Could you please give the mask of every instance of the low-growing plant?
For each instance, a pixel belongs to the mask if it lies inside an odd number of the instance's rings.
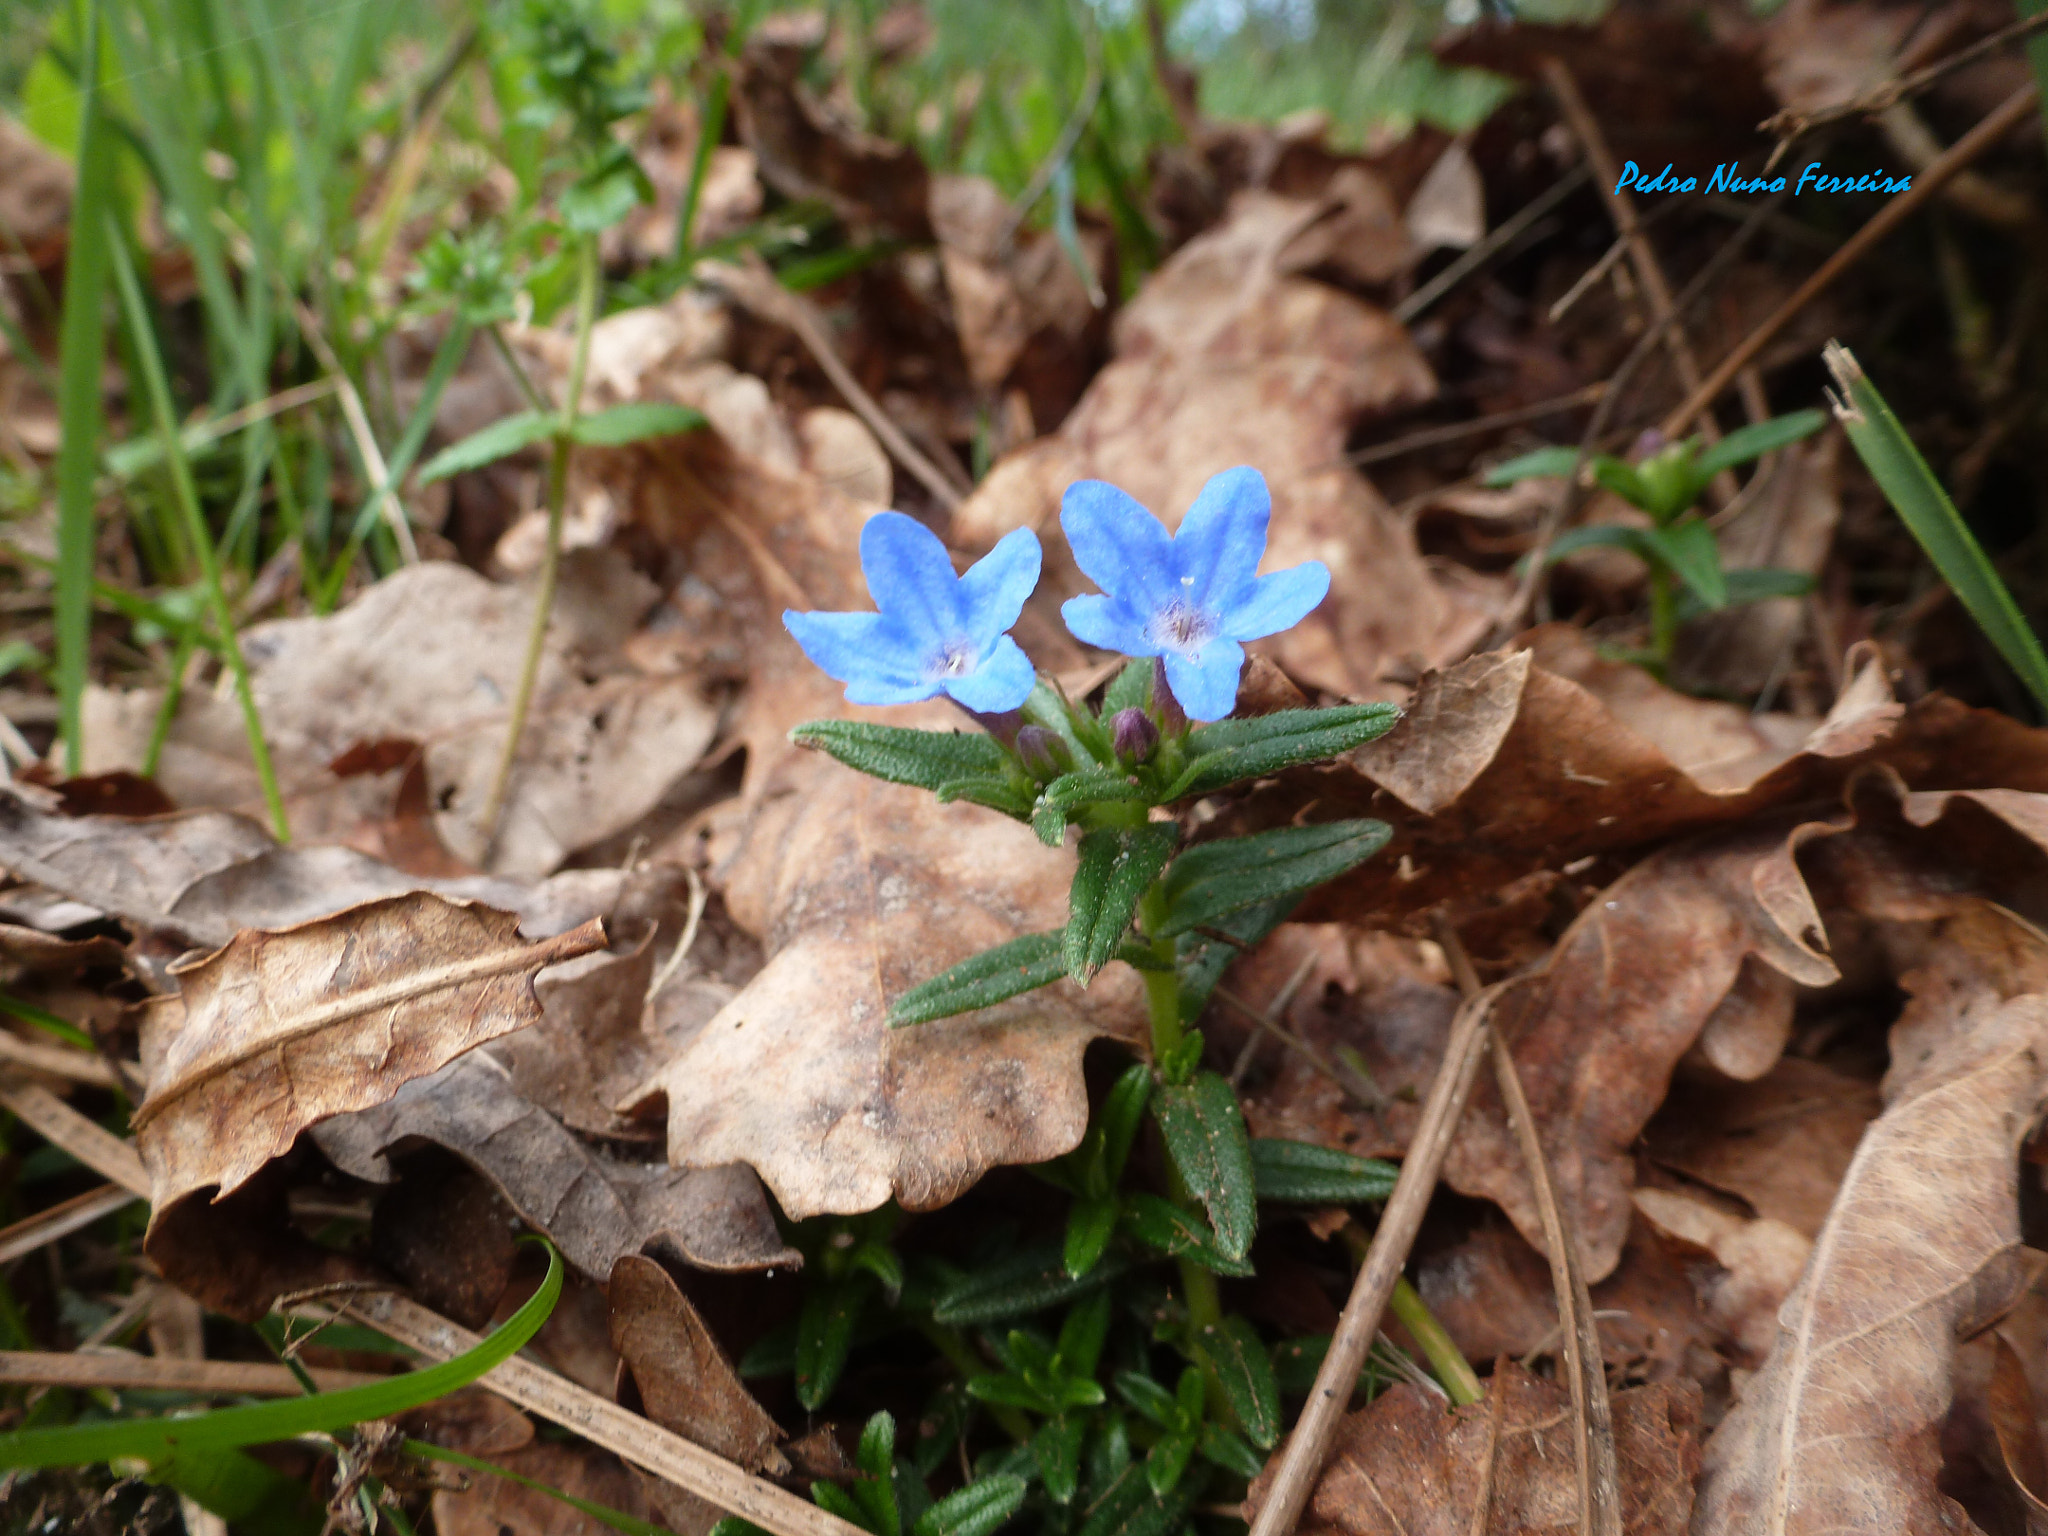
[[[1583,456],[1583,473],[1647,516],[1650,525],[1592,524],[1563,531],[1542,554],[1548,562],[1597,546],[1623,550],[1642,561],[1647,570],[1650,623],[1649,645],[1633,658],[1660,675],[1669,664],[1680,625],[1691,615],[1778,597],[1803,595],[1812,581],[1801,573],[1773,568],[1725,569],[1713,525],[1698,509],[1700,497],[1719,474],[1807,437],[1826,424],[1823,412],[1807,409],[1741,428],[1707,448],[1698,436],[1670,442],[1647,432],[1633,462],[1607,453]],[[1485,477],[1486,485],[1498,487],[1541,476],[1568,476],[1582,472],[1582,457],[1578,449],[1551,446],[1496,465]]]

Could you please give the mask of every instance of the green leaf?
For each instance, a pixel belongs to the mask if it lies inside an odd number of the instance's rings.
[[[1254,1269],[1241,1258],[1224,1253],[1211,1229],[1197,1216],[1157,1196],[1141,1192],[1128,1197],[1124,1214],[1124,1228],[1144,1243],[1173,1257],[1188,1259],[1216,1273],[1237,1278],[1249,1277]]]
[[[559,1253],[548,1245],[549,1266],[540,1288],[511,1318],[472,1349],[445,1362],[375,1383],[339,1391],[186,1416],[71,1425],[0,1435],[0,1468],[28,1468],[95,1463],[130,1457],[157,1464],[176,1454],[219,1450],[337,1431],[365,1420],[388,1417],[452,1393],[474,1381],[525,1346],[552,1311],[563,1286],[563,1268]]]
[[[1156,1496],[1163,1498],[1171,1493],[1181,1481],[1194,1452],[1199,1432],[1196,1428],[1169,1434],[1161,1438],[1149,1452],[1145,1464],[1147,1482]]]
[[[1287,768],[1332,759],[1386,733],[1401,717],[1401,710],[1392,704],[1363,704],[1308,710],[1288,710],[1241,720],[1227,720],[1196,728],[1189,736],[1185,749],[1191,758],[1177,779],[1158,798],[1163,803],[1207,794],[1241,781],[1275,774]]]
[[[1004,777],[1010,761],[999,744],[984,733],[927,731],[846,720],[810,721],[791,730],[790,739],[797,745],[824,751],[852,769],[888,781],[934,791],[961,781]]]
[[[1104,1253],[1114,1230],[1118,1214],[1118,1204],[1113,1196],[1104,1195],[1077,1199],[1070,1208],[1063,1248],[1063,1262],[1067,1274],[1078,1279],[1088,1274]]]
[[[1578,464],[1578,449],[1570,447],[1554,446],[1536,450],[1501,463],[1487,471],[1483,482],[1486,486],[1496,488],[1508,486],[1528,478],[1569,476]]]
[[[1023,1478],[1006,1474],[982,1477],[933,1504],[913,1525],[913,1536],[990,1536],[1014,1515],[1023,1503],[1029,1487]]]
[[[1704,519],[1693,517],[1656,529],[1642,531],[1644,545],[1708,609],[1719,609],[1727,604],[1727,587],[1714,530]]]
[[[1178,971],[1182,1022],[1189,1023],[1200,1016],[1221,977],[1236,957],[1272,933],[1298,905],[1298,898],[1291,896],[1234,912],[1198,932],[1191,931],[1177,937],[1175,966]]]
[[[1242,1437],[1214,1423],[1202,1425],[1198,1447],[1204,1458],[1237,1476],[1250,1480],[1257,1477],[1263,1469],[1264,1460]]]
[[[1098,768],[1086,768],[1065,773],[1051,781],[1037,796],[1031,811],[1032,826],[1041,841],[1052,847],[1060,846],[1066,825],[1074,811],[1085,805],[1110,802],[1145,802],[1150,798],[1142,786],[1124,774]]]
[[[1600,547],[1618,548],[1647,561],[1643,546],[1644,535],[1649,531],[1639,527],[1617,524],[1590,524],[1564,531],[1551,541],[1544,553],[1545,564],[1555,562],[1586,549]]]
[[[1080,841],[1077,869],[1070,892],[1070,913],[1064,936],[1063,955],[1068,975],[1085,986],[1116,953],[1131,925],[1138,902],[1171,860],[1180,833],[1172,822],[1148,822],[1139,827],[1102,829],[1085,834]]]
[[[903,993],[890,1009],[889,1024],[893,1028],[920,1024],[990,1006],[1060,979],[1066,972],[1063,950],[1064,934],[1057,932],[1027,935],[977,954]]]
[[[1117,1372],[1114,1384],[1119,1395],[1142,1416],[1154,1424],[1164,1428],[1171,1428],[1179,1422],[1179,1407],[1174,1395],[1154,1379],[1140,1372],[1126,1370]]]
[[[1157,666],[1152,659],[1142,658],[1130,661],[1111,682],[1105,692],[1102,712],[1103,718],[1110,718],[1125,708],[1148,708]]]
[[[1169,1536],[1180,1529],[1195,1498],[1194,1480],[1182,1480],[1172,1493],[1163,1498],[1153,1492],[1142,1463],[1129,1466],[1099,1498],[1078,1531],[1078,1536]]]
[[[1084,710],[1072,710],[1055,686],[1041,677],[1021,709],[1025,721],[1052,731],[1061,738],[1076,762],[1100,761],[1108,756],[1107,751],[1096,751],[1084,738],[1081,727],[1088,726],[1088,733],[1099,741],[1102,734]]]
[[[1031,1249],[968,1275],[939,1294],[932,1308],[933,1320],[945,1326],[975,1325],[1023,1316],[1057,1306],[1093,1292],[1124,1272],[1128,1263],[1113,1252],[1082,1278],[1068,1275],[1058,1249]]]
[[[1390,1197],[1399,1171],[1394,1165],[1308,1142],[1260,1137],[1250,1142],[1250,1155],[1260,1200],[1305,1204],[1346,1204],[1364,1201],[1383,1201]]]
[[[862,1530],[875,1531],[864,1508],[847,1490],[823,1478],[814,1481],[811,1488],[812,1500],[828,1513]]]
[[[648,439],[676,435],[696,430],[706,425],[706,419],[700,411],[677,404],[659,401],[640,401],[620,405],[577,418],[572,434],[575,443],[594,447],[617,447]]]
[[[1165,915],[1158,936],[1175,936],[1247,907],[1298,896],[1351,870],[1380,850],[1392,835],[1389,825],[1373,819],[1355,819],[1302,827],[1282,827],[1240,838],[1221,839],[1198,845],[1176,859],[1164,882]]]
[[[1595,482],[1643,511],[1650,511],[1656,499],[1653,489],[1635,469],[1624,461],[1608,455],[1597,455],[1590,461]]]
[[[855,1461],[868,1476],[855,1482],[851,1493],[869,1518],[865,1523],[880,1536],[901,1536],[901,1523],[893,1482],[896,1425],[892,1414],[884,1410],[876,1413],[867,1421],[857,1445]]]
[[[1081,1449],[1088,1423],[1086,1416],[1078,1413],[1067,1413],[1047,1420],[1032,1439],[1031,1450],[1048,1497],[1061,1506],[1071,1503],[1078,1488]]]
[[[806,1296],[798,1321],[794,1367],[795,1390],[800,1403],[807,1411],[816,1411],[829,1397],[845,1366],[855,1331],[875,1284],[865,1272],[858,1272],[817,1287]]]
[[[231,1530],[251,1536],[320,1536],[326,1525],[320,1505],[305,1483],[288,1478],[240,1449],[176,1453],[150,1471],[149,1480],[175,1490],[231,1524]]]
[[[1071,1310],[1063,1323],[1056,1346],[1056,1352],[1064,1370],[1077,1377],[1092,1379],[1106,1339],[1112,1312],[1109,1295],[1105,1292],[1098,1292]]]
[[[2048,714],[2048,659],[2006,585],[1888,406],[1851,353],[1837,343],[1830,343],[1824,355],[1842,395],[1834,410],[1863,463],[1968,613],[2019,677],[2043,712]]]
[[[1726,607],[1735,607],[1780,598],[1804,596],[1815,588],[1815,579],[1803,573],[1783,568],[1735,568],[1724,572],[1727,590]],[[1710,611],[1688,590],[1680,594],[1678,613],[1681,622],[1688,622]]]
[[[1163,1086],[1155,1093],[1152,1109],[1169,1156],[1185,1184],[1207,1211],[1220,1250],[1232,1259],[1241,1259],[1248,1250],[1256,1229],[1255,1179],[1244,1123],[1235,1093],[1224,1077],[1204,1071],[1182,1086]]]
[[[418,473],[418,481],[422,485],[487,465],[552,437],[560,422],[555,414],[529,410],[505,417],[443,449],[428,460]]]
[[[1283,1427],[1279,1391],[1268,1352],[1250,1321],[1234,1313],[1201,1331],[1199,1341],[1215,1370],[1217,1380],[1244,1434],[1258,1447],[1269,1450],[1276,1444]]]
[[[1098,1120],[1102,1138],[1103,1194],[1113,1191],[1120,1179],[1153,1087],[1152,1072],[1140,1061],[1126,1068],[1105,1098]]]
[[[1798,441],[1820,430],[1826,423],[1826,414],[1818,409],[1807,409],[1746,426],[1728,434],[1718,443],[1704,450],[1696,460],[1695,471],[1703,483],[1724,469],[1731,468]]]
[[[1032,792],[1025,784],[1013,777],[976,776],[946,781],[938,786],[934,792],[942,803],[963,800],[990,808],[1019,821],[1030,818],[1033,802]]]

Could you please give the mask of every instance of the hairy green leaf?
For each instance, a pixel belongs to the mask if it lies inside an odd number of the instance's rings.
[[[911,1536],[990,1536],[1020,1509],[1029,1487],[1024,1479],[1014,1475],[999,1473],[977,1479],[930,1506],[914,1523]]]
[[[1057,1306],[1096,1290],[1121,1274],[1128,1265],[1115,1251],[1109,1254],[1084,1277],[1069,1276],[1058,1248],[1031,1249],[972,1273],[942,1292],[933,1304],[932,1319],[945,1326],[972,1325],[1023,1316]]]
[[[1193,1480],[1183,1479],[1167,1497],[1154,1494],[1142,1463],[1127,1467],[1098,1499],[1077,1536],[1169,1536],[1183,1525],[1197,1491]]]
[[[1391,827],[1377,820],[1356,819],[1302,827],[1282,827],[1244,837],[1211,841],[1188,850],[1175,861],[1164,883],[1166,914],[1159,930],[1162,936],[1179,935],[1241,909],[1302,894],[1349,871],[1381,849],[1391,836]]]
[[[1527,478],[1568,476],[1574,471],[1579,457],[1577,448],[1554,446],[1532,451],[1496,465],[1486,472],[1483,484],[1495,488],[1509,486]]]
[[[1309,1142],[1272,1138],[1252,1139],[1249,1149],[1259,1199],[1300,1204],[1346,1204],[1363,1201],[1383,1201],[1390,1197],[1399,1170],[1394,1165]]]
[[[1220,1249],[1232,1259],[1242,1258],[1248,1250],[1256,1228],[1257,1211],[1254,1174],[1245,1126],[1235,1093],[1228,1082],[1217,1073],[1203,1072],[1184,1085],[1159,1087],[1151,1106],[1169,1156],[1191,1194],[1201,1201],[1208,1214]]]
[[[617,447],[644,440],[690,432],[706,425],[706,418],[697,410],[669,402],[639,401],[619,405],[577,418],[572,434],[575,443],[594,447]]]
[[[1699,602],[1709,609],[1718,609],[1727,605],[1728,593],[1719,550],[1713,529],[1703,518],[1693,517],[1662,528],[1642,531],[1644,546],[1654,552],[1659,561],[1677,577]]]
[[[1820,430],[1826,423],[1826,414],[1818,409],[1806,409],[1749,425],[1728,434],[1719,442],[1701,452],[1695,464],[1695,471],[1702,485],[1724,469],[1731,468],[1798,441]]]
[[[1046,985],[1066,975],[1062,932],[1026,935],[976,955],[903,993],[893,1005],[888,1019],[891,1027],[911,1026],[983,1008]]]
[[[1214,1368],[1219,1385],[1245,1435],[1259,1448],[1269,1450],[1276,1444],[1283,1427],[1278,1385],[1267,1350],[1250,1321],[1233,1313],[1217,1324],[1202,1329],[1198,1340]]]
[[[1308,710],[1289,710],[1242,720],[1226,720],[1191,731],[1186,746],[1190,759],[1176,781],[1160,795],[1162,803],[1211,793],[1234,783],[1277,773],[1289,767],[1328,760],[1385,734],[1401,718],[1401,711],[1392,704],[1363,704]]]
[[[1197,1216],[1157,1196],[1141,1192],[1127,1198],[1123,1227],[1144,1243],[1176,1258],[1186,1258],[1220,1275],[1243,1278],[1253,1274],[1252,1267],[1241,1258],[1224,1252],[1210,1228]]]
[[[844,720],[809,721],[791,730],[790,739],[799,746],[825,751],[843,764],[869,776],[933,791],[964,781],[1004,777],[1010,763],[997,741],[983,733],[929,731]]]
[[[816,1411],[829,1397],[843,1370],[852,1345],[854,1333],[876,1284],[868,1273],[856,1272],[812,1290],[806,1297],[798,1320],[794,1367],[795,1388],[800,1403],[809,1411]]]
[[[1167,865],[1178,842],[1178,829],[1172,822],[1148,822],[1138,827],[1102,829],[1085,834],[1080,841],[1078,866],[1070,892],[1070,913],[1064,936],[1063,957],[1068,975],[1084,986],[1116,954],[1130,928],[1138,902]]]
[[[1039,792],[1030,814],[1034,831],[1045,845],[1056,847],[1061,843],[1066,825],[1073,812],[1084,805],[1109,802],[1144,802],[1149,798],[1145,790],[1127,775],[1099,768],[1087,768],[1068,772],[1054,779]]]

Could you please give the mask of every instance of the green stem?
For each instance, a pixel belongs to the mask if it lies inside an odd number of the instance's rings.
[[[547,534],[524,661],[512,704],[504,745],[480,820],[486,859],[495,840],[518,750],[538,677],[558,579],[569,467],[597,309],[599,260],[596,236],[584,235],[579,246],[574,354],[550,461]]]
[[[138,771],[141,777],[152,779],[156,776],[162,752],[180,708],[186,667],[197,644],[188,635],[177,639],[170,663],[168,680],[146,750]]]
[[[1678,593],[1671,574],[1654,566],[1649,573],[1649,594],[1651,618],[1651,651],[1660,672],[1668,666],[1674,648],[1678,625]]]
[[[712,155],[723,133],[730,86],[730,74],[721,61],[716,69],[700,125],[699,139],[693,158],[690,177],[679,210],[674,254],[680,259],[691,255],[696,216]]]
[[[988,1368],[973,1352],[957,1329],[928,1320],[919,1324],[919,1330],[942,1355],[960,1376],[963,1383],[974,1377],[988,1374]],[[1033,1437],[1033,1428],[1021,1410],[1007,1405],[982,1403],[995,1421],[1017,1444],[1027,1444]]]
[[[1462,1406],[1484,1400],[1485,1390],[1472,1366],[1405,1275],[1396,1280],[1387,1308],[1422,1350],[1440,1384],[1454,1405]],[[1354,1221],[1341,1228],[1341,1237],[1357,1263],[1362,1265],[1370,1246],[1370,1236]]]
[[[290,838],[287,816],[263,730],[248,668],[235,630],[232,613],[221,582],[218,559],[201,510],[197,489],[180,439],[168,381],[129,253],[120,231],[109,214],[106,231],[114,277],[170,473],[176,501],[202,577],[215,628],[224,643],[223,656],[233,676],[252,756],[275,834],[282,843]]]

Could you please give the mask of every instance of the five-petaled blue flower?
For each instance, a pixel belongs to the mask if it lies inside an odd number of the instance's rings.
[[[1065,492],[1060,521],[1076,561],[1105,594],[1078,596],[1063,604],[1062,616],[1073,635],[1091,645],[1137,657],[1163,657],[1168,684],[1188,716],[1201,722],[1223,719],[1234,707],[1244,654],[1241,642],[1262,638],[1293,627],[1322,601],[1331,583],[1328,568],[1316,560],[1260,577],[1255,573],[1266,547],[1271,500],[1262,474],[1242,466],[1211,477],[1173,535],[1129,494],[1102,481],[1078,481]]]
[[[878,613],[784,612],[784,623],[811,661],[846,686],[847,701],[867,705],[905,704],[931,698],[942,691],[975,714],[997,714],[1019,708],[1035,686],[1035,669],[1009,634],[1040,574],[1041,552],[1035,533],[1021,528],[1003,537],[986,556],[957,578],[941,539],[906,514],[891,511],[874,514],[861,528],[861,567]]]

